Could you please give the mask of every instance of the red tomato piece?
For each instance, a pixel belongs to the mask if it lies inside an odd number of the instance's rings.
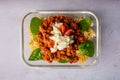
[[[65,35],[70,36],[74,31],[71,29],[70,29],[66,31],[65,34]]]
[[[85,42],[85,39],[82,37],[80,37],[79,40],[79,42]]]
[[[54,42],[52,42],[48,44],[48,46],[49,48],[53,48],[54,46]]]
[[[60,32],[61,30],[62,35],[64,35],[67,29],[68,28],[64,25],[61,25],[59,28]]]

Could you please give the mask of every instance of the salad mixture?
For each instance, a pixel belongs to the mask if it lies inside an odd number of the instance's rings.
[[[29,44],[32,51],[30,57],[29,56],[29,61],[33,61],[40,60],[48,61],[50,63],[54,61],[56,61],[60,63],[74,63],[78,62],[82,63],[88,60],[89,58],[94,56],[94,44],[92,40],[95,36],[95,32],[92,29],[93,23],[91,19],[89,18],[70,18],[72,17],[65,16],[59,15],[61,16],[51,16],[47,18],[43,18],[35,17],[32,18],[30,24],[30,34],[31,38]]]

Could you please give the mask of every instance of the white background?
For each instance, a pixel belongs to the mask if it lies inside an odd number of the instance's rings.
[[[0,0],[0,80],[38,80],[36,79],[43,80],[120,80],[120,1],[118,0],[13,0]],[[98,64],[93,67],[88,68],[84,69],[60,69],[32,68],[28,67],[23,61],[21,57],[20,44],[20,39],[21,39],[20,35],[21,23],[23,16],[27,13],[31,11],[35,11],[36,10],[91,10],[96,12],[96,13],[99,17],[101,22],[102,32],[102,42],[101,57],[98,63]]]

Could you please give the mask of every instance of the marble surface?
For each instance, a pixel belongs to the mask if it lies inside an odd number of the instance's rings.
[[[36,79],[43,80],[120,80],[120,36],[119,38],[120,32],[120,0],[0,0],[0,80],[38,80]],[[31,68],[26,65],[23,61],[21,57],[20,44],[20,36],[21,22],[24,15],[29,12],[36,10],[91,10],[96,12],[96,13],[100,18],[102,30],[101,51],[101,56],[99,61],[98,64],[92,67],[84,69],[63,69],[35,68]]]

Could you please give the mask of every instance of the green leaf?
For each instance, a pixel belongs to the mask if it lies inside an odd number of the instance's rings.
[[[42,58],[42,50],[41,52],[40,48],[38,48],[34,50],[33,51],[30,56],[29,59],[30,61],[41,60]]]
[[[94,55],[94,43],[92,41],[88,40],[88,41],[81,43],[78,47],[79,50],[81,54],[88,55],[86,56],[93,57]]]
[[[70,62],[65,59],[63,59],[58,61],[60,62],[58,63],[67,63]]]
[[[78,23],[78,26],[82,27],[81,28],[82,33],[83,32],[89,29],[89,28],[91,24],[91,19],[90,18],[86,18],[82,20]]]
[[[41,19],[37,17],[33,17],[31,20],[30,27],[31,33],[35,36],[39,31],[39,26],[43,25],[42,24],[42,20]]]
[[[75,56],[70,56],[70,59],[73,59],[74,57]]]

